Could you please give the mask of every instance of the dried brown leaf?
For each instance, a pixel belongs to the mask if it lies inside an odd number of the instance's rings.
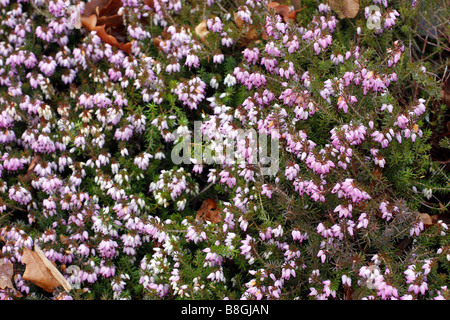
[[[122,15],[119,15],[115,14],[117,15],[103,16],[99,16],[97,19],[97,25],[105,25],[105,27],[113,27],[117,28],[122,26],[123,24],[123,19]]]
[[[197,212],[196,219],[202,222],[204,222],[209,221],[213,223],[217,223],[221,221],[221,213],[217,206],[217,203],[212,199],[207,199],[205,200],[204,200],[200,208]]]
[[[269,2],[267,6],[269,9],[273,9],[277,14],[281,16],[286,23],[290,20],[296,21],[296,18],[297,14],[303,9],[294,7],[296,10],[291,11],[290,7],[286,5],[282,5],[277,2]],[[299,1],[298,4],[299,6]]]
[[[207,36],[209,33],[207,28],[207,24],[206,20],[202,20],[195,28],[194,30],[197,35],[199,36],[202,41],[205,41]]]
[[[358,14],[360,7],[360,0],[329,0],[329,4],[332,10],[336,12],[341,19],[344,18],[353,18]]]
[[[35,155],[30,163],[30,164],[25,175],[23,176],[22,181],[24,182],[28,182],[31,180],[33,171],[36,165],[40,162],[41,158],[40,155]]]
[[[272,9],[276,7],[280,6],[280,3],[276,2],[269,2],[267,5],[267,7]]]
[[[301,0],[291,0],[290,2],[292,6],[293,6],[295,10],[297,10],[301,9]]]
[[[14,293],[16,297],[21,297],[22,295],[20,292],[15,289],[11,279],[13,275],[13,264],[8,262],[6,262],[2,259],[1,261],[0,259],[0,289],[11,289]]]
[[[123,5],[122,1],[120,0],[109,0],[107,4],[101,7],[99,7],[99,12],[98,16],[100,17],[105,16],[113,16],[117,14],[119,10]]]
[[[238,16],[236,12],[233,12],[234,21],[238,29],[241,29],[242,28],[244,23],[240,17]]]
[[[432,226],[433,224],[433,223],[432,219],[430,215],[426,213],[419,213],[419,218],[421,222],[422,222],[424,226]]]
[[[71,289],[70,285],[50,260],[47,259],[41,249],[36,244],[33,251],[28,248],[24,248],[22,262],[26,264],[26,268],[22,278],[32,282],[46,291],[51,293],[61,284],[68,293]]]
[[[13,275],[13,264],[11,263],[5,263],[3,259],[0,262],[0,289],[10,288],[14,288],[12,284],[11,279]]]
[[[290,0],[289,3],[294,9],[295,10],[297,10],[301,8],[301,0]],[[268,8],[272,8],[279,5],[282,5],[287,2],[284,0],[280,0],[277,2],[270,2],[267,4]]]
[[[86,4],[85,9],[81,18],[81,25],[90,31],[95,31],[97,34],[104,42],[116,47],[129,54],[131,53],[131,42],[124,43],[126,40],[126,29],[123,23],[123,18],[119,11],[123,4],[122,4],[121,0],[92,0]]]
[[[87,17],[81,17],[81,20],[82,26],[89,30],[89,31],[93,31],[97,23],[97,16],[94,14],[91,15]]]
[[[106,6],[109,2],[111,0],[91,0],[85,4],[85,7],[82,16],[84,17],[88,17],[94,14],[99,15],[97,14],[100,10],[100,8],[102,8]]]

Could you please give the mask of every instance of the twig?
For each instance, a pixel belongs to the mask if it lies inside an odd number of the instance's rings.
[[[207,191],[209,188],[215,184],[215,182],[212,182],[204,188],[196,195],[189,200],[189,204],[190,203],[194,200],[198,198],[200,195],[201,194]]]

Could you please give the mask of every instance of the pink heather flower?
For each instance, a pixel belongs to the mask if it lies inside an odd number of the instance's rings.
[[[423,223],[421,222],[420,222],[413,224],[413,225],[410,230],[410,236],[416,235],[414,236],[419,236],[420,232],[423,231],[424,227]]]
[[[326,13],[331,12],[331,9],[329,5],[325,3],[320,3],[318,7],[318,11],[322,13]]]
[[[226,280],[223,273],[223,268],[220,266],[217,270],[209,274],[206,278],[212,281],[217,283],[221,282],[225,282]]]
[[[30,290],[30,287],[26,285],[25,281],[23,279],[21,274],[16,274],[14,277],[14,281],[15,285],[19,291],[24,293],[29,294]]]
[[[241,6],[238,8],[237,15],[242,21],[250,24],[252,23],[251,14],[251,13],[247,7],[248,6]]]
[[[99,274],[106,278],[109,278],[115,276],[116,270],[115,266],[114,265],[106,266],[104,260],[102,260],[99,272]]]
[[[386,161],[383,157],[379,156],[378,156],[374,158],[374,163],[379,166],[379,167],[384,168]],[[400,141],[399,141],[400,143],[402,142]]]
[[[224,33],[221,34],[221,42],[223,46],[230,47],[232,44],[233,46],[234,41],[228,34],[224,32]]]
[[[115,68],[111,68],[108,70],[108,74],[111,81],[115,82],[121,78],[122,76],[122,75],[121,71]]]
[[[247,220],[246,220],[241,216],[238,221],[240,223],[239,225],[242,231],[246,231],[247,228],[249,223],[248,222]]]
[[[392,113],[393,109],[393,106],[390,104],[382,104],[381,111],[388,110],[389,113]]]
[[[56,61],[51,57],[45,57],[39,62],[38,66],[40,69],[40,71],[48,77],[52,75],[55,71],[55,69],[57,65]]]
[[[6,66],[10,65],[13,68],[15,68],[21,65],[24,61],[25,60],[24,53],[23,51],[19,51],[19,52],[11,54],[6,60],[5,63]]]
[[[414,110],[413,110],[416,115],[419,116],[425,112],[426,110],[425,104],[423,104],[427,101],[424,99],[420,99],[418,100],[418,104],[415,108],[414,106]]]
[[[42,190],[48,193],[51,193],[56,191],[63,186],[63,181],[58,178],[58,177],[49,175],[51,176],[43,177],[42,176],[39,180],[41,181]],[[52,208],[52,209],[56,209],[56,206]]]
[[[215,17],[214,19],[207,19],[207,22],[206,22],[208,30],[209,30],[215,33],[221,33],[223,30],[223,24],[219,17]]]
[[[398,207],[389,205],[389,202],[385,201],[384,201],[380,204],[379,208],[382,214],[382,218],[387,220],[388,222],[393,216],[393,212],[398,212]]]
[[[338,183],[333,187],[332,192],[333,193],[337,193],[339,198],[344,197],[348,199],[351,198],[351,199],[354,203],[358,203],[364,200],[367,200],[371,198],[365,191],[360,190],[354,186],[353,179],[346,179],[342,184]]]
[[[203,267],[210,267],[219,266],[221,265],[223,261],[223,257],[220,255],[214,252],[212,252],[210,248],[207,248],[201,251],[207,253],[205,259],[204,258],[205,263],[204,263]]]
[[[330,160],[317,160],[314,154],[309,154],[306,158],[305,162],[311,170],[312,169],[315,173],[320,174],[325,174],[329,173],[330,169],[335,167],[335,164]]]
[[[385,135],[377,130],[371,134],[373,140],[380,143],[380,144],[382,148],[386,148],[388,146],[389,142],[389,140],[385,138]]]
[[[348,204],[346,207],[341,205],[338,205],[334,210],[334,212],[339,212],[339,216],[340,218],[345,217],[345,218],[350,217],[352,217],[352,213],[351,215],[352,209],[352,204]]]
[[[10,188],[9,191],[9,198],[23,205],[27,205],[32,199],[30,192],[23,187],[18,185],[15,186]]]
[[[148,32],[144,30],[139,26],[135,26],[129,25],[127,29],[129,35],[133,38],[139,40],[144,40],[145,38],[149,38],[150,36],[149,32]]]
[[[389,29],[393,27],[397,18],[400,14],[394,9],[392,10],[387,12],[385,18],[384,28],[387,29]]]
[[[324,263],[326,259],[326,257],[325,253],[322,249],[318,251],[317,256],[318,257],[320,258],[322,263]]]
[[[3,165],[4,169],[11,171],[16,171],[23,168],[24,166],[27,162],[25,159],[12,157],[11,158],[7,158],[3,161]]]
[[[134,159],[134,164],[136,164],[140,169],[145,170],[146,170],[149,164],[149,160],[154,157],[150,154],[145,152],[144,153],[138,156]]]
[[[260,53],[258,49],[256,48],[251,49],[247,48],[243,51],[243,55],[245,59],[246,59],[248,63],[255,64],[258,62]]]
[[[246,82],[246,87],[247,85],[248,90],[251,90],[253,86],[257,88],[263,86],[265,86],[266,82],[266,79],[264,75],[257,72],[255,73],[251,73]]]
[[[291,276],[295,278],[296,276],[295,269],[294,271],[295,266],[295,262],[294,261],[290,261],[288,262],[287,262],[283,265],[282,270],[281,279],[289,280],[291,277]]]
[[[186,58],[185,65],[189,67],[189,68],[192,67],[198,68],[200,66],[200,62],[199,57],[192,53],[189,53]]]
[[[174,93],[178,95],[179,100],[185,105],[190,107],[190,109],[197,109],[197,104],[203,101],[205,97],[205,93],[206,85],[200,78],[196,77],[191,79],[186,83],[181,83],[174,89]]]
[[[286,44],[286,46],[288,49],[288,53],[291,54],[292,54],[298,50],[300,46],[300,44],[298,40],[296,35],[294,35],[292,39]]]
[[[97,250],[101,256],[108,259],[113,258],[116,254],[117,253],[115,249],[119,246],[115,240],[110,239],[108,240],[102,240],[99,245],[98,244]]]
[[[61,76],[62,81],[67,85],[67,84],[71,84],[75,80],[77,73],[76,71],[72,69],[67,69],[69,70],[65,70]]]
[[[344,56],[343,56],[340,54],[334,55],[336,54],[331,54],[330,58],[332,62],[336,65],[340,64],[338,63],[343,63],[344,61]]]
[[[287,166],[285,171],[285,175],[288,180],[292,180],[297,177],[298,173],[300,170],[300,168],[298,164],[293,164],[295,165]]]
[[[408,289],[408,292],[414,292],[417,296],[420,292],[423,296],[425,294],[428,289],[428,286],[426,282],[422,282],[420,285],[420,286],[417,284],[411,284]]]
[[[396,124],[399,128],[403,129],[406,128],[407,123],[408,125],[409,119],[407,117],[402,114],[400,116],[399,115],[395,124],[394,122],[394,126]]]
[[[222,53],[218,53],[213,56],[213,63],[220,64],[224,61],[225,56]]]
[[[187,229],[187,232],[185,237],[187,241],[193,241],[194,243],[201,242],[207,239],[206,234],[203,230],[199,234],[193,226],[189,226]]]
[[[86,142],[84,136],[80,135],[76,136],[74,140],[74,144],[77,148],[81,147],[81,149],[85,150],[85,146]]]
[[[35,33],[37,37],[47,42],[51,42],[53,39],[53,30],[54,29],[40,26],[37,26]]]
[[[83,243],[79,245],[77,249],[77,253],[83,256],[87,257],[90,253],[90,249]]]
[[[424,270],[423,274],[426,275],[431,271],[431,265],[432,261],[428,259],[423,262],[425,262],[423,266],[422,267],[423,271]]]
[[[281,51],[275,43],[276,42],[271,41],[267,43],[265,47],[265,52],[269,55],[276,57],[278,57],[282,55]]]
[[[266,184],[265,183],[262,187],[261,195],[265,195],[269,198],[271,198],[272,194],[273,191],[272,191],[270,186]]]
[[[133,134],[133,127],[130,125],[126,125],[122,127],[117,129],[116,130],[114,137],[116,140],[123,141],[128,141],[131,137]]]
[[[241,240],[242,245],[240,247],[240,253],[245,256],[246,259],[249,260],[250,265],[252,260],[253,259],[251,253],[252,248],[252,244],[254,241],[254,240],[251,236],[247,235],[245,240]]]
[[[343,276],[342,274],[341,280],[342,278],[342,283],[347,286],[351,287],[351,278],[344,274]]]

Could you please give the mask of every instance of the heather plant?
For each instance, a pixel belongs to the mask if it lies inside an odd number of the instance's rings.
[[[440,117],[444,108],[434,108],[440,98],[439,84],[433,64],[412,54],[417,22],[428,2],[363,0],[355,17],[348,17],[332,2],[303,1],[301,10],[259,0],[237,1],[126,0],[118,1],[2,1],[1,6],[0,44],[1,168],[0,228],[1,260],[14,265],[14,285],[25,299],[255,299],[449,299],[449,237],[443,215],[447,209],[443,199],[449,193],[447,173],[430,158],[431,116]],[[38,245],[49,260],[53,261],[73,288],[68,292],[60,287],[49,293],[24,278],[23,249]],[[89,5],[105,6],[118,5],[121,29],[101,30],[83,20]],[[204,200],[213,198],[221,219],[200,219],[196,213]],[[12,288],[1,288],[2,299],[17,298]],[[433,198],[441,205],[425,202]],[[178,152],[186,152],[181,162]],[[431,48],[434,57],[439,48]]]

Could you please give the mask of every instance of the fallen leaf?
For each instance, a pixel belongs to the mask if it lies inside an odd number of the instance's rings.
[[[47,259],[41,249],[36,244],[34,247],[34,251],[28,248],[24,247],[22,262],[26,264],[26,268],[22,279],[30,281],[50,293],[54,291],[56,287],[62,285],[68,293],[71,289],[70,285],[50,260]]]
[[[82,17],[81,20],[82,26],[89,30],[93,30],[96,26],[97,22],[97,16],[94,14],[91,15],[87,17]]]
[[[93,14],[99,15],[100,14],[100,10],[104,10],[103,8],[108,6],[112,4],[112,0],[91,0],[85,4],[84,10],[82,16],[88,17],[89,16]]]
[[[270,2],[266,5],[269,9],[273,9],[277,14],[281,16],[286,23],[290,20],[296,21],[296,18],[297,14],[303,9],[298,9],[291,11],[290,7],[286,5],[282,5],[277,2]]]
[[[85,5],[85,9],[81,18],[81,23],[83,27],[90,31],[95,31],[97,34],[104,42],[116,47],[129,54],[131,53],[131,43],[126,41],[126,29],[123,23],[123,18],[121,14],[119,14],[119,10],[123,5],[121,0],[92,0]]]
[[[15,289],[11,279],[13,275],[13,264],[8,262],[6,262],[2,259],[1,261],[0,259],[0,289],[8,289],[6,288],[12,289],[16,297],[22,297],[21,293]]]
[[[31,176],[34,169],[36,165],[40,162],[41,158],[40,155],[35,155],[30,163],[30,164],[25,175],[24,175],[22,179],[24,182],[28,182],[31,180]]]
[[[119,10],[123,5],[122,1],[120,0],[109,0],[106,5],[102,6],[99,7],[99,12],[98,16],[113,16],[117,14]]]
[[[200,208],[197,212],[196,219],[202,222],[204,222],[209,221],[213,223],[217,223],[221,221],[221,218],[220,211],[217,207],[217,203],[212,199],[208,199],[204,200]]]
[[[239,47],[241,48],[246,46],[250,43],[258,39],[258,34],[257,30],[262,28],[262,37],[264,40],[264,35],[265,31],[264,28],[250,24],[244,23],[240,17],[238,16],[236,12],[234,12],[234,21],[238,29],[244,29],[242,34],[238,41]]]
[[[205,41],[207,36],[209,33],[207,29],[207,24],[206,20],[202,20],[202,22],[201,22],[196,26],[194,30],[197,35],[199,36],[202,41]]]
[[[104,25],[105,27],[106,28],[111,27],[115,27],[119,26],[123,23],[123,19],[122,15],[114,14],[116,15],[104,16],[99,16],[97,20],[97,24],[100,25]]]
[[[238,16],[236,12],[233,12],[234,20],[235,23],[239,30],[240,29],[242,28],[244,23],[240,17]]]
[[[332,10],[336,12],[341,19],[344,18],[353,18],[358,14],[360,7],[360,0],[329,0],[329,4]]]
[[[301,9],[301,0],[291,0],[290,2],[292,6],[293,6],[295,10],[297,10]]]
[[[420,221],[422,222],[424,226],[432,226],[434,224],[430,215],[425,213],[418,213]]]
[[[252,25],[249,25],[248,27],[248,31],[239,39],[238,44],[240,48],[247,46],[249,44],[254,41],[258,39],[258,35],[256,27]]]

